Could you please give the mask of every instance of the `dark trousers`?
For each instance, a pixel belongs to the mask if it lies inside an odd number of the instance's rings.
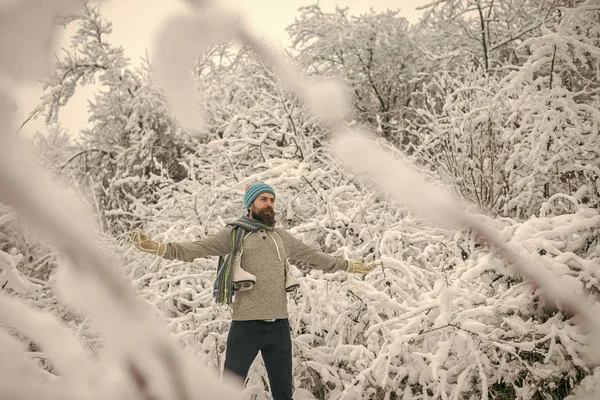
[[[289,320],[281,319],[273,322],[259,321],[232,321],[227,340],[226,356],[224,368],[240,377],[245,381],[250,367],[255,358],[260,350],[265,365],[271,388],[273,400],[292,400],[292,350]]]

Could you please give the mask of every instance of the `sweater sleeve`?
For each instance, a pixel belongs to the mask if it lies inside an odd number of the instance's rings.
[[[162,258],[172,260],[176,259],[183,261],[190,262],[198,258],[202,258],[212,256],[222,256],[231,252],[231,227],[227,227],[213,235],[206,238],[191,242],[175,242],[167,243],[166,251]]]
[[[346,271],[348,267],[347,261],[341,258],[332,256],[321,251],[313,248],[305,244],[282,229],[277,231],[283,241],[288,258],[293,262],[301,261],[309,264],[311,268],[321,270],[327,273],[343,270]]]

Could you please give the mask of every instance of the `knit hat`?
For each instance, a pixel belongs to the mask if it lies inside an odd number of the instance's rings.
[[[247,211],[251,205],[261,193],[269,193],[275,196],[274,189],[269,185],[264,183],[258,182],[260,183],[255,183],[246,187],[244,202],[245,210]]]

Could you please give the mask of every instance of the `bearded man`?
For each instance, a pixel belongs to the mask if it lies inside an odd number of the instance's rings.
[[[229,224],[217,234],[197,241],[173,243],[155,242],[142,233],[133,233],[134,244],[139,250],[171,260],[175,259],[190,262],[200,257],[220,256],[213,294],[218,303],[231,305],[232,319],[227,341],[225,369],[245,380],[252,363],[260,350],[266,369],[274,400],[291,400],[293,391],[292,350],[286,292],[294,290],[299,282],[289,273],[288,262],[305,262],[313,268],[329,273],[341,270],[356,273],[366,274],[375,268],[375,264],[365,265],[361,262],[351,262],[332,256],[310,247],[292,236],[284,228],[275,228],[275,191],[269,184],[256,183],[245,188],[244,207],[247,215]]]

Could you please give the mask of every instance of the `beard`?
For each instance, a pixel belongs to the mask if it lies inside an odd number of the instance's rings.
[[[264,209],[253,211],[251,217],[256,220],[268,226],[273,227],[275,224],[275,213],[273,209],[271,208],[264,208]]]

